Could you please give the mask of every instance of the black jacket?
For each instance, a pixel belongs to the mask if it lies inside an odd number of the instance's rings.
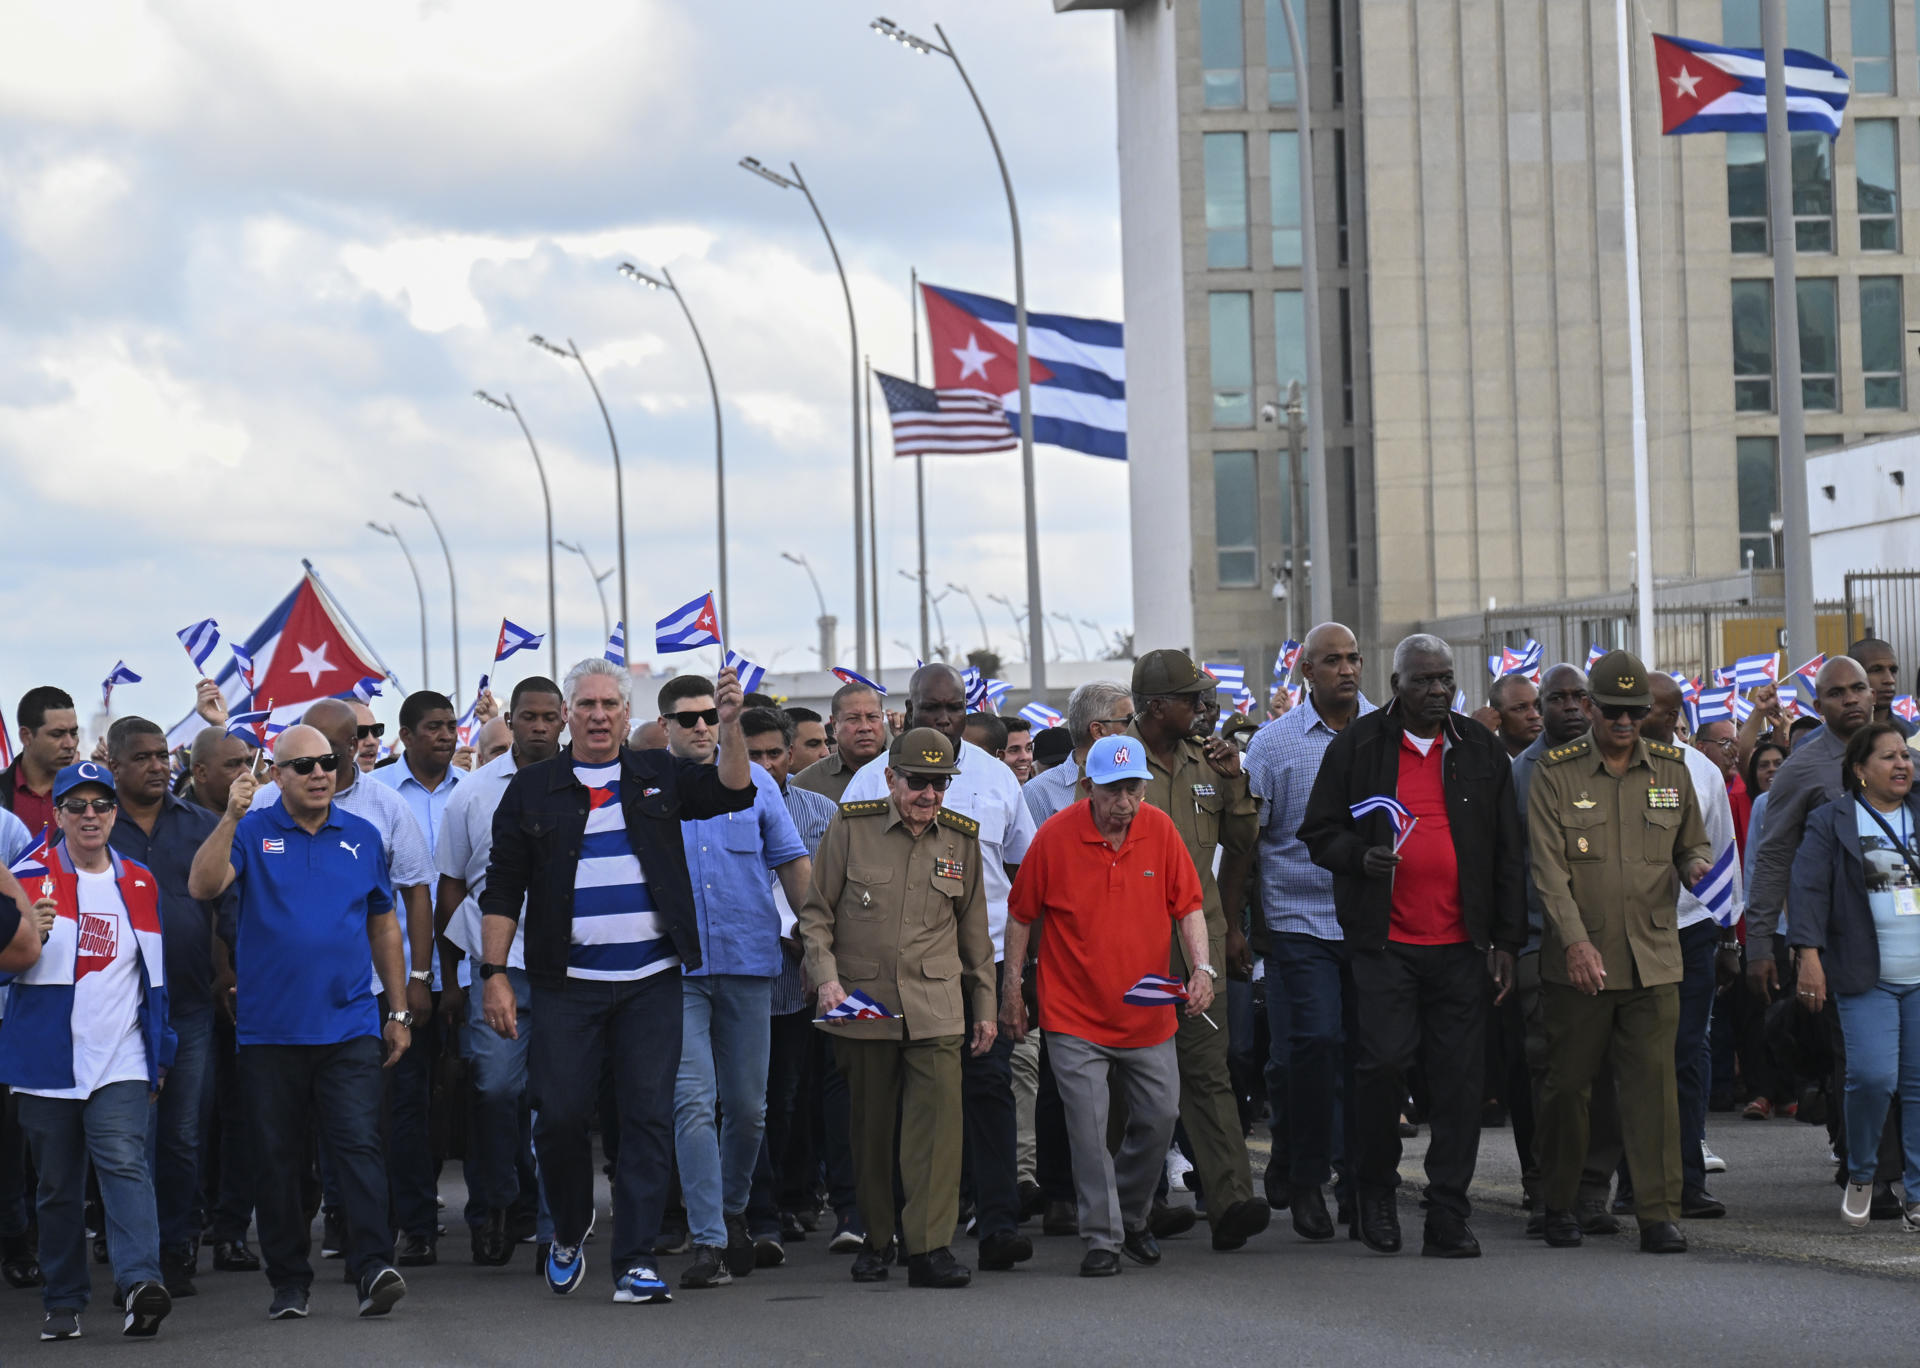
[[[1829,994],[1859,994],[1873,989],[1881,978],[1878,935],[1868,897],[1862,842],[1858,832],[1856,799],[1848,793],[1815,810],[1806,820],[1803,839],[1793,860],[1788,938],[1789,946],[1818,948]],[[1910,822],[1920,830],[1920,795],[1909,795],[1905,804]]]
[[[1348,943],[1359,949],[1378,949],[1388,943],[1392,880],[1368,878],[1363,869],[1364,852],[1373,845],[1392,845],[1391,823],[1385,812],[1373,812],[1356,822],[1350,808],[1370,796],[1395,796],[1404,728],[1398,702],[1353,720],[1327,748],[1298,833],[1315,863],[1334,874],[1335,911]],[[1449,825],[1458,863],[1461,906],[1467,933],[1477,947],[1520,952],[1527,937],[1523,853],[1510,759],[1494,733],[1468,718],[1450,713],[1440,733],[1444,747],[1443,780]]]
[[[589,808],[588,790],[576,779],[571,751],[564,749],[556,756],[517,771],[493,816],[493,839],[486,884],[479,900],[482,913],[519,919],[525,898],[525,965],[531,981],[553,987],[565,984],[571,939],[574,880]],[[664,750],[636,751],[621,747],[621,803],[629,845],[641,865],[658,918],[686,969],[700,967],[701,949],[680,823],[752,808],[758,792],[752,783],[739,790],[727,788],[714,765],[676,758]]]
[[[20,759],[17,755],[13,761],[0,771],[0,806],[11,812],[15,809],[16,788],[19,782]]]

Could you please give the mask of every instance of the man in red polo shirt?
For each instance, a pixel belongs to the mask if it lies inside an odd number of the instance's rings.
[[[1169,977],[1169,923],[1175,923],[1194,973],[1186,991],[1188,1014],[1200,1014],[1212,1003],[1212,978],[1200,880],[1173,820],[1143,800],[1150,774],[1142,744],[1136,736],[1107,736],[1088,750],[1080,801],[1052,816],[1035,836],[1011,888],[1000,1021],[1017,1042],[1028,1029],[1020,975],[1035,924],[1039,924],[1038,997],[1045,1046],[1066,1114],[1081,1234],[1087,1245],[1082,1276],[1109,1276],[1120,1272],[1119,1250],[1141,1264],[1157,1264],[1161,1253],[1146,1221],[1178,1111],[1180,1080],[1175,1043],[1175,998],[1150,1003],[1126,1000],[1146,975]],[[1117,1076],[1128,1106],[1125,1133],[1117,1155],[1107,1149],[1110,1080]]]

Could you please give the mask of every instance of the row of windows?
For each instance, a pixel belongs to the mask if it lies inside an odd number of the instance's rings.
[[[1850,68],[1854,92],[1862,94],[1891,94],[1894,90],[1894,0],[1850,0]],[[1827,0],[1786,0],[1786,46],[1829,57],[1829,17]],[[1722,0],[1723,40],[1728,47],[1762,48],[1761,0]]]
[[[1246,428],[1254,426],[1255,364],[1253,342],[1254,292],[1225,290],[1208,295],[1211,426],[1215,428]],[[1300,382],[1303,403],[1311,401],[1307,391],[1305,301],[1301,289],[1272,291],[1271,301],[1275,340],[1275,380],[1279,393],[1285,396],[1294,380]],[[1351,308],[1351,293],[1343,287],[1337,293],[1342,391],[1342,420],[1351,424],[1354,415]]]
[[[1260,586],[1259,527],[1261,453],[1247,450],[1213,452],[1214,508],[1217,583],[1220,588],[1246,588]],[[1345,554],[1347,583],[1357,583],[1360,575],[1358,485],[1354,449],[1346,446],[1337,453],[1345,492]],[[1280,510],[1278,543],[1295,547],[1293,512],[1295,489],[1290,450],[1275,452]],[[1305,472],[1301,472],[1298,491],[1303,507],[1308,499]]]
[[[1218,132],[1202,134],[1207,269],[1245,269],[1252,265],[1249,246],[1250,196],[1248,186],[1248,133]],[[1270,260],[1273,268],[1298,268],[1303,261],[1299,134],[1291,129],[1266,133],[1269,190]],[[1345,188],[1345,131],[1331,130],[1334,177],[1337,264],[1346,265],[1348,258],[1348,221]]]
[[[1777,439],[1770,436],[1738,437],[1736,444],[1736,477],[1742,566],[1754,568],[1773,568],[1777,565],[1776,541],[1779,531],[1779,480]],[[1845,438],[1839,434],[1807,434],[1804,447],[1809,454],[1844,444]]]
[[[1246,73],[1245,0],[1200,0],[1200,38],[1204,107],[1208,109],[1244,109],[1248,106]],[[1298,102],[1293,53],[1280,0],[1257,0],[1264,5],[1266,86],[1265,105],[1269,108],[1294,108]],[[1339,0],[1334,0],[1322,10],[1331,14],[1332,103],[1337,106],[1343,101],[1343,84]],[[1312,50],[1310,14],[1318,7],[1318,0],[1293,0],[1294,17],[1301,33],[1303,50]]]
[[[1868,411],[1905,409],[1902,279],[1893,275],[1858,279],[1863,404]],[[1766,413],[1775,410],[1772,282],[1763,278],[1732,281],[1733,368],[1736,412]],[[1840,408],[1838,279],[1828,277],[1796,279],[1803,406],[1808,411],[1836,411]]]
[[[1866,119],[1853,122],[1858,236],[1858,249],[1864,252],[1896,252],[1900,250],[1897,122],[1890,119]],[[1836,248],[1831,139],[1819,131],[1791,134],[1792,207],[1796,251],[1803,253],[1832,253]],[[1770,252],[1764,133],[1732,133],[1726,135],[1727,180],[1731,249],[1736,254],[1765,254]]]

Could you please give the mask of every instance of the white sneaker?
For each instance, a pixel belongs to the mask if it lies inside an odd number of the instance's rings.
[[[1723,1173],[1727,1171],[1727,1165],[1724,1159],[1715,1154],[1703,1139],[1701,1149],[1705,1173]]]
[[[1843,1222],[1853,1227],[1864,1227],[1869,1223],[1873,1190],[1871,1183],[1849,1183],[1845,1187],[1841,1212]]]
[[[1186,1190],[1186,1175],[1192,1171],[1193,1165],[1176,1146],[1169,1149],[1166,1160],[1166,1173],[1169,1189]]]
[[[1903,1203],[1901,1228],[1904,1233],[1920,1233],[1920,1201]]]

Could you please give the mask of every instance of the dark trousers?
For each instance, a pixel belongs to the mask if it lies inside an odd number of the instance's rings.
[[[974,1203],[978,1238],[1016,1230],[1019,1209],[1017,1164],[1017,1117],[1012,1085],[1012,1040],[999,1033],[986,1054],[975,1057],[969,1047],[960,1050],[965,1140],[965,1181]],[[971,1038],[973,1020],[969,1010],[966,1037]]]
[[[1525,1016],[1517,988],[1492,1009],[1491,1020],[1497,1022],[1500,1048],[1497,1056],[1501,1070],[1497,1091],[1507,1110],[1516,1152],[1525,1173],[1533,1163],[1535,1128],[1533,1087],[1527,1059]]]
[[[1711,1079],[1711,1066],[1708,1039],[1713,1013],[1716,985],[1715,958],[1722,931],[1717,922],[1710,918],[1678,931],[1683,963],[1683,978],[1679,988],[1679,1016],[1675,1041],[1675,1074],[1680,1127],[1680,1152],[1684,1193],[1702,1193],[1707,1185],[1702,1149]]]
[[[210,1134],[216,1139],[213,1148],[216,1158],[207,1175],[207,1197],[211,1215],[209,1237],[213,1243],[243,1242],[253,1217],[254,1202],[251,1159],[254,1140],[239,1076],[239,1065],[234,1026],[223,1012],[214,1012]]]
[[[17,1097],[6,1087],[0,1085],[0,1238],[12,1239],[25,1236],[29,1225],[29,1193],[27,1179],[27,1146],[17,1120]]]
[[[391,1220],[398,1231],[436,1243],[438,1222],[436,1168],[432,1152],[429,1119],[433,1064],[439,1053],[439,1018],[436,1012],[415,1025],[410,1048],[392,1068],[385,1071],[384,1138],[391,1199]]]
[[[1077,1201],[1071,1157],[1070,1139],[1063,1101],[1045,1041],[1045,1033],[1041,1032],[1041,1053],[1035,1109],[1035,1178],[1048,1202],[1073,1203]]]
[[[254,1189],[261,1249],[272,1286],[310,1288],[313,1274],[308,1255],[311,1229],[302,1194],[309,1134],[317,1129],[332,1160],[347,1227],[347,1261],[356,1280],[392,1259],[386,1171],[378,1140],[382,1084],[383,1041],[376,1036],[361,1036],[334,1045],[244,1045],[239,1048],[240,1079],[252,1121]]]
[[[1306,1186],[1326,1184],[1336,1163],[1344,1165],[1358,1152],[1354,1137],[1355,1110],[1350,1104],[1354,1095],[1353,1053],[1346,1045],[1355,1037],[1353,981],[1345,943],[1301,934],[1275,932],[1271,957],[1269,990],[1286,994],[1287,1034],[1286,1120],[1290,1183]]]
[[[779,1234],[781,1211],[812,1210],[806,1175],[811,1171],[813,1148],[806,1103],[812,1090],[808,1085],[812,1039],[822,1034],[811,1025],[810,1009],[772,1017],[764,1131],[745,1213],[751,1235]]]
[[[847,1083],[826,1033],[817,1030],[813,1033],[818,1037],[814,1059],[819,1094],[816,1141],[822,1160],[829,1208],[840,1218],[859,1222],[850,1132],[850,1101]]]
[[[682,976],[676,967],[636,981],[567,980],[561,987],[532,986],[533,1009],[540,1022],[530,1053],[530,1083],[536,1120],[536,1149],[558,1246],[579,1247],[592,1221],[594,1169],[589,1127],[604,1065],[610,1064],[620,1141],[613,1185],[613,1228],[609,1275],[617,1279],[630,1265],[651,1259],[673,1171],[673,1100],[682,1042]]]
[[[1523,1189],[1529,1196],[1538,1197],[1542,1189],[1541,1166],[1542,1107],[1549,1059],[1542,1001],[1538,951],[1521,955],[1516,964],[1516,993],[1525,1025],[1525,1048],[1534,1123],[1531,1146],[1523,1154]],[[1623,1159],[1617,1101],[1611,1062],[1602,1063],[1590,1089],[1587,1153],[1578,1185],[1578,1203],[1606,1203],[1612,1188],[1614,1174]]]
[[[1486,1020],[1490,1001],[1485,954],[1470,943],[1429,947],[1391,942],[1381,950],[1353,950],[1350,964],[1356,995],[1357,1034],[1353,1105],[1359,1147],[1354,1179],[1362,1189],[1395,1189],[1402,1149],[1398,1123],[1407,1090],[1407,1073],[1417,1062],[1427,1082],[1430,1139],[1425,1162],[1427,1203],[1465,1218],[1471,1214],[1468,1193],[1477,1160],[1483,1094]]]
[[[213,1040],[211,1008],[172,1017],[178,1043],[176,1058],[154,1108],[149,1149],[162,1252],[190,1264],[196,1258],[200,1228],[202,1135],[210,1114]]]

